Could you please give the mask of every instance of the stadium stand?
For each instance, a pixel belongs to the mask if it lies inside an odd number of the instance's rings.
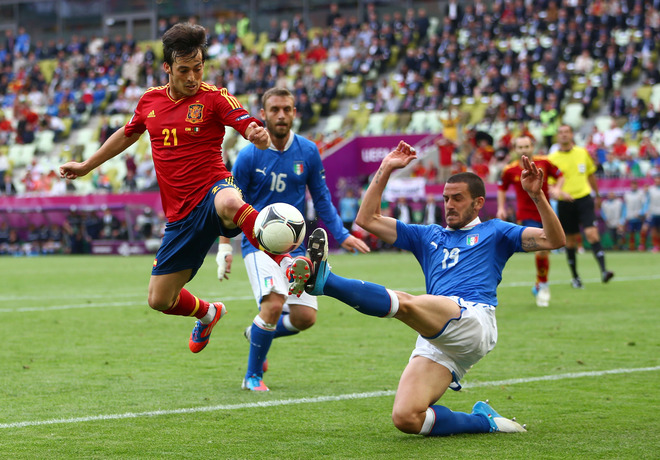
[[[250,30],[239,38],[220,27],[208,27],[214,56],[208,60],[206,81],[229,88],[253,114],[265,89],[284,83],[298,95],[306,92],[313,114],[303,134],[324,144],[358,135],[406,133],[456,134],[455,162],[469,166],[476,147],[470,133],[488,133],[494,148],[506,152],[506,138],[526,131],[541,141],[547,127],[540,117],[544,104],[550,100],[563,122],[572,125],[579,141],[588,146],[603,171],[614,171],[619,176],[648,176],[659,170],[660,72],[658,68],[659,2],[641,1],[641,13],[626,2],[595,2],[467,2],[459,20],[452,22],[440,15],[426,18],[421,10],[376,8],[377,21],[360,21],[350,9],[329,24],[297,24],[286,31],[276,21],[273,30]],[[126,121],[143,89],[167,83],[161,70],[162,50],[159,40],[134,41],[127,37],[73,37],[31,47],[28,53],[12,48],[9,41],[0,49],[0,156],[6,156],[13,185],[20,194],[52,193],[48,190],[33,190],[25,180],[28,175],[47,175],[66,159],[89,157],[108,136]],[[586,142],[595,134],[598,139],[621,135],[629,147],[623,160],[610,165],[608,152],[598,155],[599,144]],[[121,192],[127,169],[125,161],[118,159],[105,165],[104,179],[113,192]],[[146,135],[129,150],[137,163],[149,162],[149,143]],[[224,147],[230,159],[245,143],[244,139],[229,132]],[[98,192],[98,180],[76,181],[74,194]],[[151,187],[152,180],[141,169],[135,178],[140,187]],[[645,136],[653,149],[639,148]],[[449,121],[449,108],[457,119]]]

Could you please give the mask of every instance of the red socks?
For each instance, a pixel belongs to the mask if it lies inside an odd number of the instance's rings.
[[[203,318],[207,314],[209,307],[209,302],[198,298],[185,289],[182,289],[174,304],[170,309],[169,309],[162,312],[169,315],[184,316],[193,316],[199,319]]]
[[[547,283],[548,279],[549,267],[549,257],[541,255],[537,253],[535,258],[537,274],[537,283]]]
[[[264,250],[260,246],[254,235],[254,225],[258,213],[250,204],[245,203],[239,210],[233,218],[233,222],[240,228],[247,239],[257,249]],[[267,255],[269,255],[278,265],[287,255],[278,255],[265,251]]]

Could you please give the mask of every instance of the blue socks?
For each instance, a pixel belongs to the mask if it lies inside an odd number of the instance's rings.
[[[275,334],[275,328],[264,328],[258,326],[253,322],[251,329],[251,334],[250,347],[246,377],[249,377],[253,375],[262,376],[263,374],[263,365]],[[261,318],[258,317],[254,319],[256,320]]]
[[[288,312],[283,312],[280,317],[276,326],[274,338],[276,338],[288,336],[297,334],[301,331],[295,329],[295,328],[291,323],[290,318]]]
[[[470,414],[462,412],[456,412],[452,411],[446,407],[438,405],[432,405],[427,412],[427,418],[420,434],[428,436],[447,436],[455,434],[468,433],[489,433],[491,428],[487,418],[478,414]],[[429,420],[429,411],[433,411],[434,419]]]
[[[343,302],[352,307],[361,313],[371,316],[382,317],[393,317],[398,310],[399,303],[396,294],[383,286],[368,282],[353,279],[349,279],[330,273],[325,283],[323,290],[323,294],[334,298]]]

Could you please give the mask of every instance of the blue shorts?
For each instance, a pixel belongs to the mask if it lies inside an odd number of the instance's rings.
[[[188,269],[192,269],[191,279],[195,276],[211,247],[219,236],[231,238],[241,233],[241,228],[229,229],[223,226],[215,208],[214,199],[218,191],[228,187],[234,188],[242,194],[240,190],[233,182],[233,176],[214,184],[203,199],[185,218],[166,224],[163,239],[153,264],[152,275],[161,275],[179,272]]]
[[[642,220],[637,218],[632,218],[634,219],[629,219],[626,224],[627,224],[628,231],[633,233],[640,232],[643,224]]]
[[[656,229],[660,229],[660,215],[652,215],[650,219],[650,226]]]

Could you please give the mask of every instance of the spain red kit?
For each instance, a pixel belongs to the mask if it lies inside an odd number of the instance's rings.
[[[250,116],[237,99],[225,89],[202,83],[196,95],[175,100],[169,96],[169,85],[148,89],[139,101],[133,116],[125,127],[125,135],[130,136],[137,133],[149,132],[152,149],[152,155],[159,185],[163,209],[169,222],[174,222],[186,216],[205,196],[213,184],[231,175],[223,162],[221,148],[225,132],[225,126],[231,126],[243,135],[249,124],[254,121],[261,125],[260,121]]]
[[[529,219],[541,222],[541,218],[537,208],[527,192],[523,190],[520,180],[520,177],[523,169],[518,159],[508,164],[503,170],[498,185],[499,190],[506,191],[510,185],[514,186],[516,197],[516,220],[521,221]],[[561,171],[544,156],[536,156],[531,159],[543,172],[544,176],[544,180],[542,189],[547,199],[548,191],[547,179],[550,177],[558,178],[562,175]]]

